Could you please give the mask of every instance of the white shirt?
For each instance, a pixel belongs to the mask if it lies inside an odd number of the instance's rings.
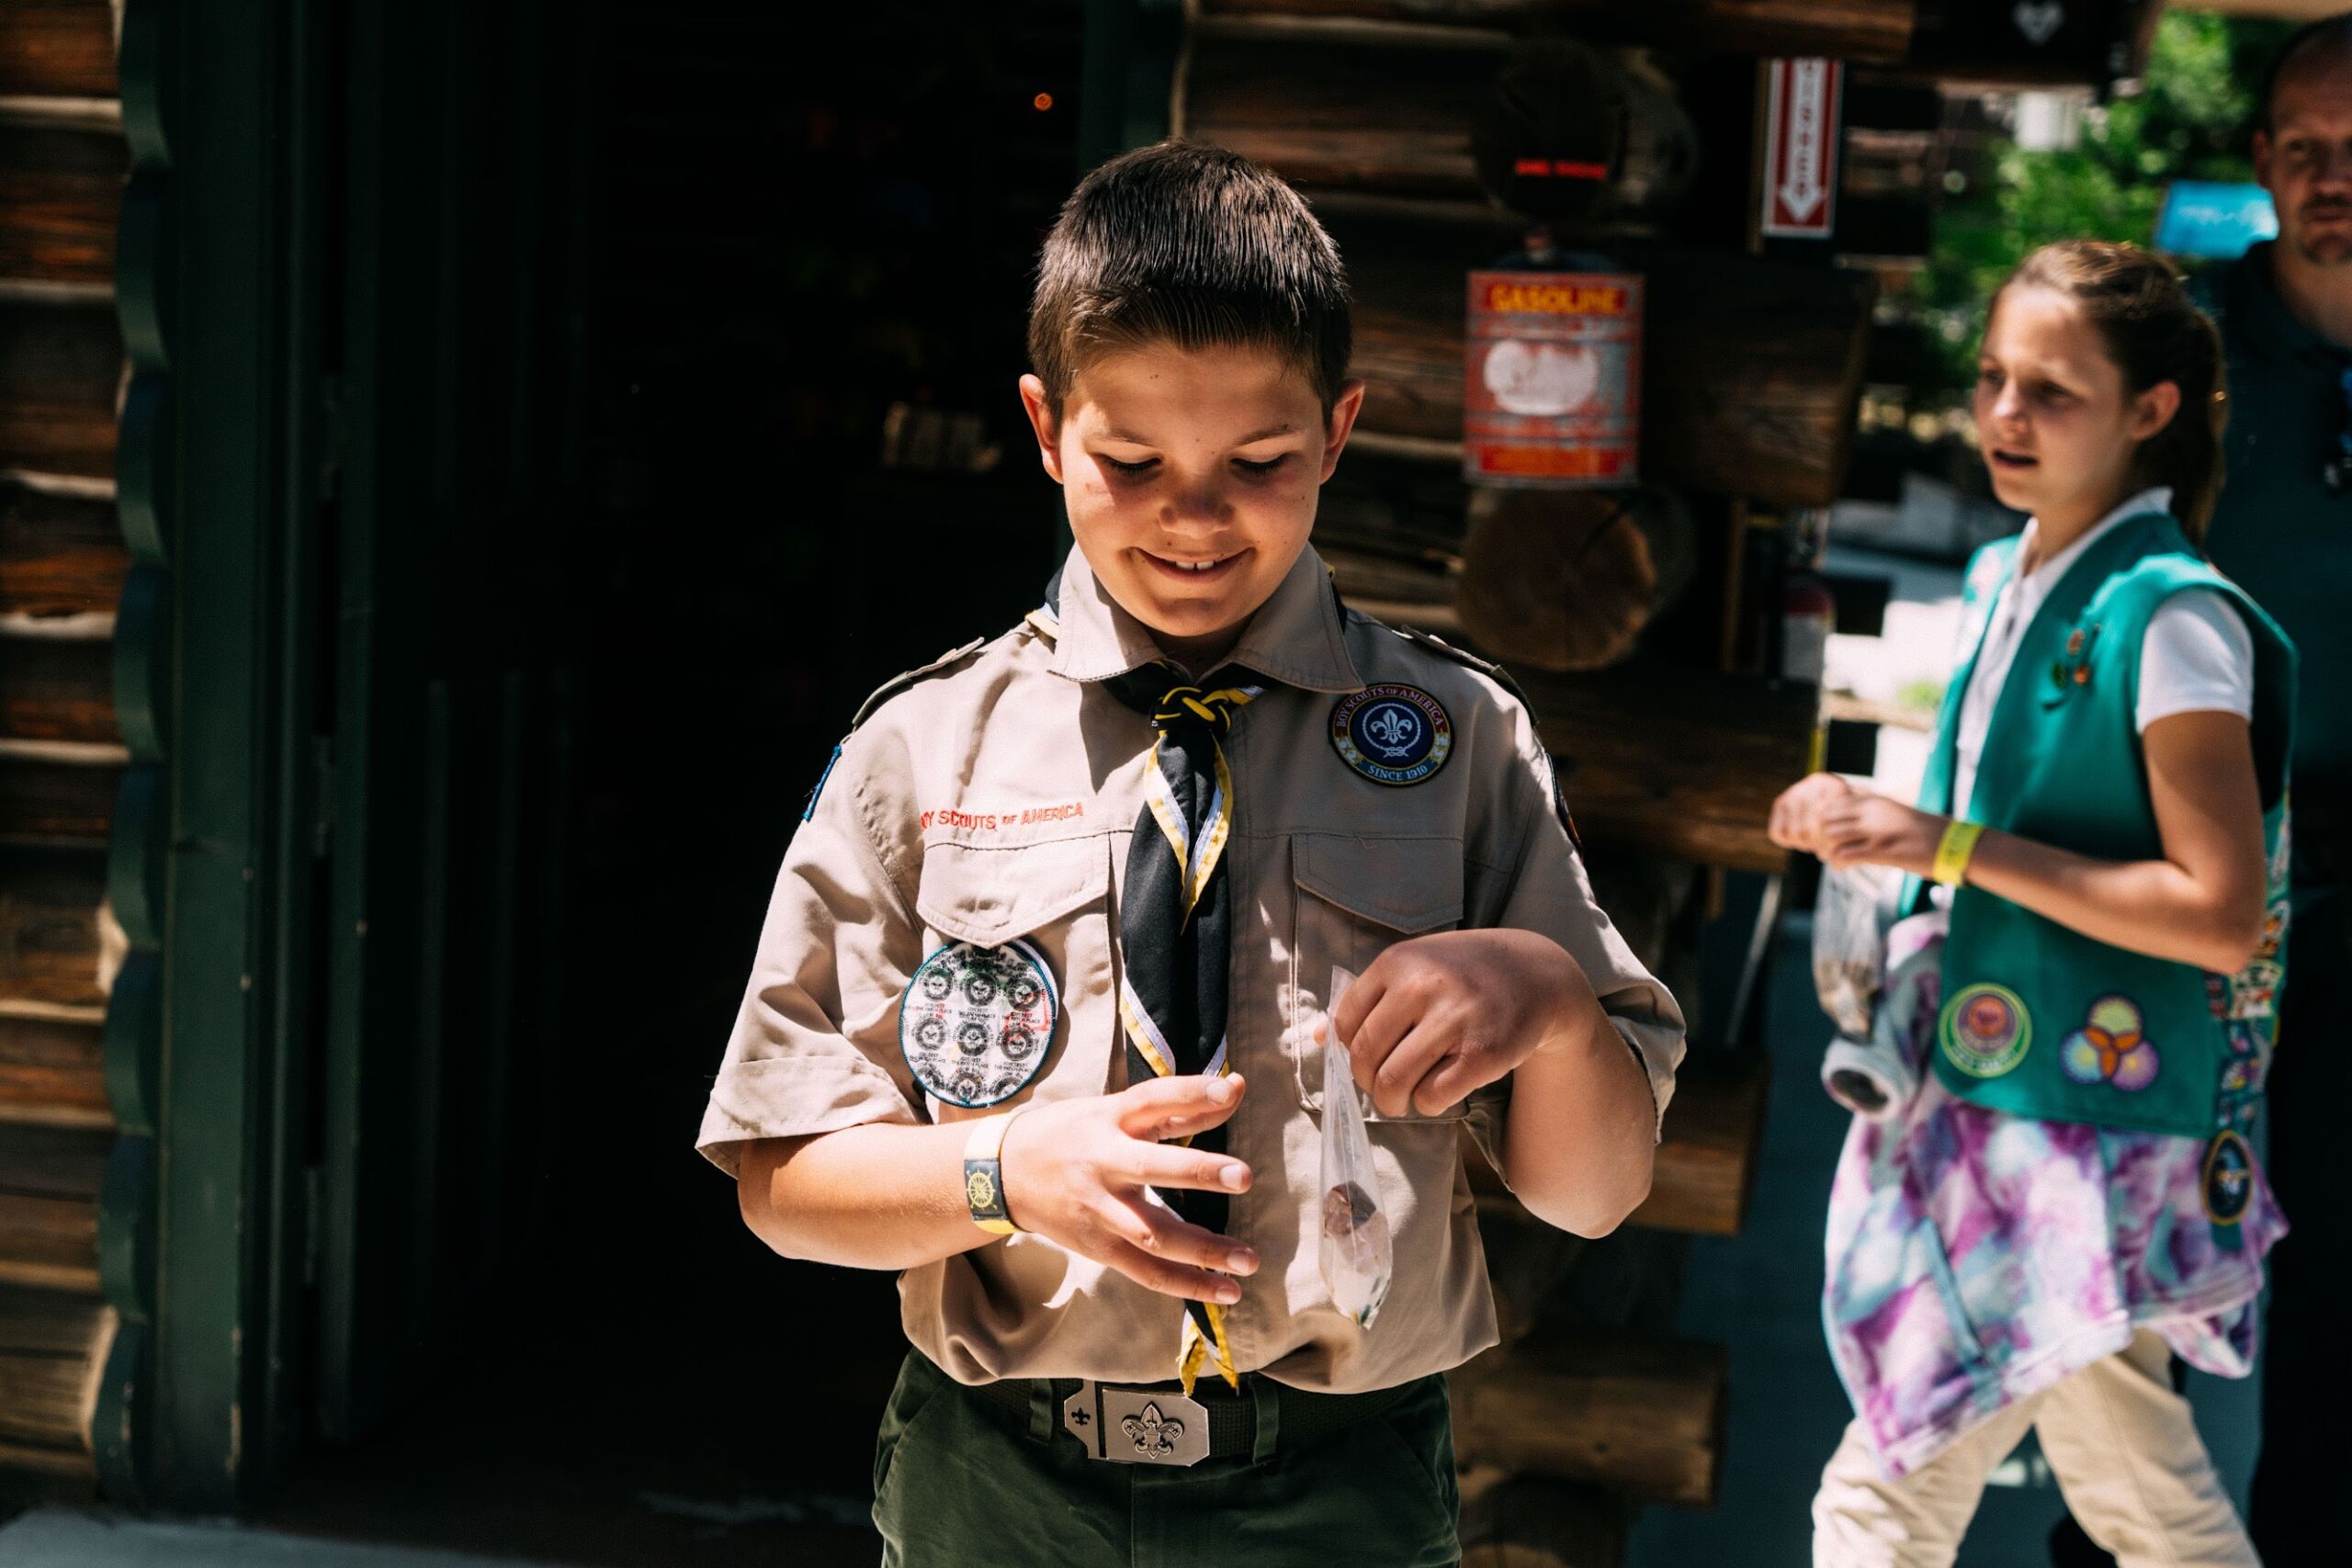
[[[2172,594],[2153,616],[2143,638],[2134,725],[2142,732],[2160,718],[2186,712],[2222,711],[2250,719],[2253,708],[2254,641],[2231,603],[2213,591],[2198,589]],[[2120,523],[2146,512],[2169,510],[2171,488],[2156,486],[2127,499],[2069,547],[2038,564],[2030,574],[2012,574],[1993,605],[1955,729],[1954,815],[1968,817],[1979,762],[1996,704],[2023,635],[2048,594],[2091,544]],[[2015,558],[2024,559],[2033,550],[2039,521],[2028,522]]]

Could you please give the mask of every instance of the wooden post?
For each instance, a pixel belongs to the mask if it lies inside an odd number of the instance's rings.
[[[1505,1355],[1484,1356],[1451,1376],[1456,1450],[1461,1464],[1498,1464],[1514,1473],[1603,1485],[1641,1500],[1703,1506],[1712,1504],[1718,1484],[1724,1406],[1725,1355],[1718,1346],[1640,1339],[1603,1332],[1566,1330],[1554,1338],[1526,1341]]]

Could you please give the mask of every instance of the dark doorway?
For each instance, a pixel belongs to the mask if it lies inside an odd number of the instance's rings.
[[[509,1238],[495,1288],[447,1318],[371,1433],[312,1454],[263,1516],[286,1527],[595,1563],[697,1562],[871,1561],[865,1509],[875,1423],[903,1347],[893,1280],[792,1264],[768,1254],[739,1223],[730,1185],[692,1151],[705,1097],[737,1006],[776,865],[809,786],[864,694],[894,673],[1019,619],[1053,566],[1060,499],[1036,467],[1015,396],[1030,262],[1076,172],[1080,0],[895,0],[834,10],[820,39],[803,8],[752,0],[609,0],[596,15],[584,112],[541,133],[578,141],[580,191],[538,193],[540,204],[576,202],[577,336],[549,351],[580,366],[581,493],[543,545],[557,553],[554,664],[567,721],[560,953],[545,1050],[511,1075],[503,1129],[532,1162],[490,1229]]]

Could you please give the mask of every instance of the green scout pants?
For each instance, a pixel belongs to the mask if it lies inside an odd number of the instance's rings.
[[[1442,1376],[1424,1378],[1393,1405],[1353,1425],[1295,1446],[1275,1438],[1263,1453],[1207,1459],[1187,1469],[1096,1461],[1060,1427],[1057,1409],[1027,1419],[974,1395],[918,1353],[909,1354],[882,1423],[876,1457],[874,1519],[885,1541],[884,1568],[1250,1568],[1342,1562],[1352,1568],[1453,1568],[1460,1560],[1450,1407]]]

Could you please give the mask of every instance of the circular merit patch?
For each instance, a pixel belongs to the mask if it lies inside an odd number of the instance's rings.
[[[943,946],[923,961],[902,994],[899,1018],[901,1053],[917,1082],[941,1101],[967,1108],[996,1104],[1016,1093],[1036,1075],[1048,1051],[1057,1014],[1058,999],[1046,962],[1029,943],[1018,940],[995,949],[962,942]]]
[[[2026,1055],[2031,1042],[2031,1021],[2022,1001],[2015,993],[1998,985],[1981,983],[1962,988],[1944,1006],[1939,1021],[1940,1046],[1947,1061],[1962,1073],[1980,1078],[1997,1077],[2014,1069]]]
[[[2210,1145],[2203,1166],[2202,1189],[2204,1204],[2210,1220],[2218,1226],[2238,1224],[2249,1204],[2254,1188],[2254,1159],[2249,1145],[2237,1132],[2225,1130],[2217,1134]]]
[[[1453,740],[1449,716],[1435,697],[1419,688],[1401,684],[1376,684],[1340,698],[1332,708],[1330,739],[1342,759],[1359,774],[1383,785],[1404,786],[1419,784],[1438,773],[1450,755]]]

